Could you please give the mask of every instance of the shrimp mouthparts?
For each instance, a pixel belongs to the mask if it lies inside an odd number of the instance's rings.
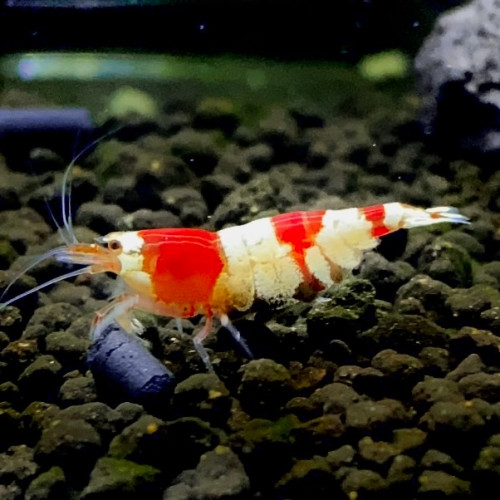
[[[64,280],[88,273],[93,274],[108,271],[115,272],[117,268],[117,263],[108,249],[97,244],[83,244],[78,243],[56,248],[34,258],[18,273],[4,290],[0,296],[0,302],[13,284],[19,280],[28,271],[42,262],[50,258],[55,258],[56,261],[69,264],[84,265],[85,267],[74,270],[54,278],[38,285],[6,301],[0,303],[0,311],[12,303],[44,288]]]
[[[87,265],[100,267],[110,262],[110,253],[108,249],[97,244],[82,244],[78,243],[67,246],[58,248],[54,256],[57,261],[72,264]],[[100,272],[99,269],[93,272]]]

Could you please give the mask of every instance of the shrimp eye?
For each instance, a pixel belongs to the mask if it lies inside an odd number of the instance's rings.
[[[121,243],[117,240],[112,240],[108,242],[108,248],[115,251],[118,250],[120,250],[122,247]]]

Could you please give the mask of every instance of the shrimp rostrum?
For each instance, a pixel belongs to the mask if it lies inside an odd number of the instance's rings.
[[[452,207],[419,208],[399,203],[388,203],[363,208],[293,212],[259,219],[243,225],[226,228],[216,232],[200,229],[179,228],[113,232],[90,244],[71,242],[40,257],[52,257],[62,262],[86,266],[25,292],[22,296],[65,278],[80,274],[110,272],[122,278],[125,285],[123,293],[98,312],[93,322],[92,335],[97,338],[109,324],[115,321],[128,332],[134,333],[138,327],[132,311],[137,310],[177,318],[189,318],[199,314],[206,318],[204,326],[194,337],[194,345],[207,367],[211,364],[202,342],[211,331],[214,317],[248,350],[229,317],[230,313],[249,310],[255,300],[273,301],[280,298],[311,296],[341,281],[343,274],[359,265],[364,251],[374,248],[381,237],[397,230],[441,223],[467,223],[468,219]],[[9,304],[21,298],[17,296],[3,304]]]

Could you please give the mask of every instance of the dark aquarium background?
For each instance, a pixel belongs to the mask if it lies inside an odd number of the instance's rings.
[[[331,3],[318,0],[307,1],[301,0],[243,0],[235,2],[222,0],[138,0],[132,1],[110,0],[4,0],[2,11],[2,47],[8,51],[31,50],[125,50],[140,53],[146,51],[186,54],[237,54],[250,56],[277,57],[288,60],[325,59],[332,61],[357,61],[366,54],[396,48],[415,53],[430,30],[437,15],[445,10],[464,3],[459,1],[411,0],[405,3],[394,0],[379,1],[347,0]]]
[[[500,18],[499,0],[450,1],[424,0],[399,1],[103,0],[2,0],[0,8],[0,499],[286,500],[317,499],[361,500],[394,499],[422,500],[496,498],[500,480]],[[87,244],[110,232],[160,228],[199,228],[214,231],[286,212],[364,207],[393,201],[427,208],[453,206],[471,222],[402,230],[384,237],[342,281],[316,296],[278,297],[231,318],[253,356],[252,360],[218,321],[204,343],[214,370],[209,372],[191,342],[206,320],[200,316],[180,320],[135,312],[144,330],[139,338],[113,322],[93,337],[95,315],[124,289],[113,273],[76,273],[77,266],[40,256],[75,239]]]

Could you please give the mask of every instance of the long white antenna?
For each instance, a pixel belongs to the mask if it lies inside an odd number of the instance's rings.
[[[79,243],[74,233],[72,223],[72,212],[71,195],[72,187],[71,178],[72,170],[76,162],[91,149],[106,138],[115,134],[125,126],[122,125],[111,130],[93,141],[83,148],[72,160],[66,169],[62,179],[61,196],[61,210],[63,225],[67,233],[68,238],[63,238],[66,243]]]
[[[58,282],[64,280],[81,275],[87,273],[91,271],[92,266],[86,266],[86,267],[75,270],[54,278],[48,281],[34,287],[12,298],[7,301],[0,304],[0,311],[12,303],[25,297],[42,289]]]

